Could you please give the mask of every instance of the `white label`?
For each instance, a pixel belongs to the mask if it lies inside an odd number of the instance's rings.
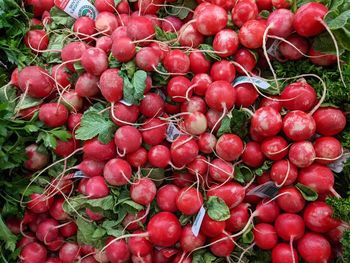
[[[267,53],[272,56],[272,57],[277,58],[281,55],[279,53],[279,49],[280,41],[278,40],[274,40],[274,41],[271,45],[267,50]]]
[[[241,76],[235,79],[233,83],[233,87],[234,87],[240,84],[247,83],[253,83],[259,88],[265,90],[271,87],[271,86],[269,83],[262,79],[257,77],[253,77]]]
[[[267,182],[254,188],[247,193],[247,195],[254,195],[263,198],[272,198],[276,196],[279,189],[275,184],[274,182],[270,181],[268,182]]]
[[[80,171],[76,171],[74,174],[73,178],[88,178],[83,172],[79,170]]]
[[[89,1],[85,0],[70,0],[67,4],[64,9],[65,12],[71,16],[77,19],[79,17],[83,16],[87,16],[95,20],[96,16],[97,16],[98,12],[94,5],[92,5]]]
[[[206,211],[205,210],[204,206],[202,204],[202,206],[199,211],[192,226],[192,233],[197,237],[199,233],[204,216]]]
[[[132,106],[132,104],[127,102],[124,100],[120,100],[119,102],[127,106]]]
[[[350,157],[350,152],[348,150],[344,150],[343,155],[338,159],[332,163],[327,166],[333,171],[337,173],[338,173],[342,172],[346,162]]]
[[[167,128],[166,135],[166,139],[170,142],[172,142],[178,137],[182,134],[173,123],[169,123],[168,127]]]

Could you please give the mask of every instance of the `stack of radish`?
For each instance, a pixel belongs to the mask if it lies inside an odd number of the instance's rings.
[[[73,136],[67,141],[59,141],[53,152],[63,163],[75,156],[81,162],[74,167],[66,167],[58,177],[52,178],[43,192],[30,195],[24,218],[18,221],[7,221],[12,230],[24,235],[18,245],[21,249],[19,258],[23,263],[120,262],[191,262],[198,251],[206,250],[214,257],[228,262],[246,257],[252,249],[271,251],[271,261],[275,263],[294,263],[300,260],[311,263],[331,262],[339,251],[339,237],[348,224],[332,218],[332,208],[324,202],[327,196],[339,196],[334,189],[334,175],[328,166],[344,155],[341,143],[334,137],[344,129],[346,122],[345,114],[337,108],[321,106],[325,94],[318,98],[315,89],[306,82],[310,76],[295,76],[295,81],[287,85],[272,78],[268,81],[260,75],[259,81],[280,87],[280,95],[271,96],[259,86],[256,77],[263,68],[269,70],[275,54],[288,60],[309,59],[314,64],[323,66],[336,64],[338,56],[318,53],[310,44],[313,37],[325,31],[324,17],[328,10],[323,4],[313,2],[303,5],[293,13],[290,9],[289,1],[279,0],[199,1],[194,11],[181,6],[176,9],[189,14],[183,19],[163,13],[172,7],[174,1],[154,0],[124,1],[96,0],[94,4],[99,13],[94,21],[88,17],[80,17],[75,21],[71,34],[71,41],[60,50],[60,62],[43,66],[33,65],[14,71],[11,81],[26,96],[42,99],[43,104],[20,111],[20,118],[29,119],[37,117],[50,128],[65,126]],[[119,189],[127,189],[131,200],[143,208],[135,214],[130,213],[119,219],[116,212],[111,216],[86,207],[75,212],[63,210],[71,207],[70,200],[78,195],[83,199],[96,200],[113,195]],[[109,113],[115,131],[113,139],[101,142],[100,137],[82,139],[85,113],[98,101],[106,107],[96,114]],[[50,38],[56,32],[44,32],[51,20],[48,12],[52,6],[42,7],[41,1],[31,0],[35,15],[42,18],[44,29],[34,29],[28,32],[24,43],[40,56],[44,53],[59,51],[48,48]],[[104,235],[101,247],[77,242],[77,230],[84,235],[84,231],[76,221],[82,219],[97,226],[103,225],[106,220],[120,222],[115,228],[126,230],[119,235]],[[229,132],[218,133],[224,119],[230,118],[233,110],[241,108],[242,115],[250,114],[249,133],[244,138]],[[51,157],[39,151],[36,144],[27,147],[28,158],[23,167],[33,172],[33,177],[48,165]],[[270,169],[243,183],[236,180],[238,166],[246,166],[253,172],[267,162],[271,164]],[[205,211],[209,210],[208,200],[214,197],[231,212],[226,218],[220,219]],[[142,85],[144,96],[131,103],[126,101],[126,95],[131,90],[129,83],[135,87]],[[278,191],[277,195],[261,198],[256,187],[265,184]],[[299,185],[319,195],[316,201],[306,201]],[[173,33],[174,39],[160,41],[155,38],[160,28],[166,34]],[[152,169],[164,170],[166,177],[160,182],[151,176]],[[248,246],[241,240],[250,230],[254,237]],[[126,65],[137,65],[129,77],[123,74]],[[259,15],[261,10],[271,11],[266,19]],[[138,72],[144,74],[141,85],[135,77]],[[71,173],[73,169],[81,171],[82,179]],[[238,83],[234,80],[239,76],[246,76],[245,81]],[[118,63],[119,67],[111,67],[111,58]],[[33,19],[33,24],[42,25],[41,20]],[[158,84],[159,77],[163,77],[165,84]]]

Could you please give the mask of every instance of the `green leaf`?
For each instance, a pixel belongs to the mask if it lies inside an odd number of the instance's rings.
[[[177,38],[177,34],[173,32],[167,32],[163,31],[160,27],[156,26],[155,29],[155,34],[156,32],[155,38],[160,41],[169,41]]]
[[[76,61],[78,62],[74,62],[73,66],[74,64],[74,67],[75,71],[79,74],[83,73],[85,70],[80,61]]]
[[[242,234],[242,242],[245,244],[251,244],[254,240],[254,236],[252,230],[254,226],[252,225],[254,224],[250,224],[250,225],[246,231]]]
[[[192,219],[192,216],[184,215],[182,214],[179,219],[180,224],[183,226],[184,226],[190,223]]]
[[[227,116],[223,119],[220,127],[218,131],[217,135],[220,136],[227,133],[232,133],[237,135],[243,138],[248,134],[249,117],[245,111],[234,109],[229,116]]]
[[[145,208],[141,205],[131,200],[126,200],[121,203],[124,205],[126,205],[133,208],[138,211],[139,211]]]
[[[81,124],[79,128],[76,132],[76,139],[81,140],[88,140],[98,136],[99,141],[105,144],[109,143],[112,139],[115,131],[117,127],[115,125],[110,119],[107,119],[96,111],[95,110],[91,110],[84,113],[81,120]]]
[[[336,197],[329,197],[326,199],[326,203],[331,206],[332,206],[333,210],[333,217],[344,221],[345,222],[350,222],[350,197],[340,199]]]
[[[126,72],[126,74],[130,80],[133,76],[136,70],[136,65],[134,61],[130,61],[126,63],[123,63],[120,70],[125,74]]]
[[[207,201],[206,205],[208,216],[212,219],[216,221],[224,221],[230,218],[230,211],[228,207],[224,201],[220,198],[215,196],[210,196]]]
[[[65,211],[69,214],[73,215],[79,210],[87,207],[95,211],[112,211],[114,207],[115,203],[114,197],[110,195],[107,196],[102,198],[92,199],[87,199],[83,197],[85,196],[79,195],[69,199],[69,205],[66,201],[63,206],[64,210]]]
[[[177,1],[176,4],[171,6],[168,12],[172,15],[176,16],[182,20],[186,18],[188,15],[190,11],[188,10],[194,10],[198,4],[197,3],[195,0],[185,0],[187,1],[179,0],[181,1]]]
[[[48,132],[50,133],[58,139],[62,141],[68,141],[72,136],[69,132],[64,129],[58,128],[59,129],[55,129]]]
[[[251,181],[254,175],[252,171],[246,166],[242,165],[239,165],[235,167],[235,177],[234,175],[235,180],[243,184],[244,184]]]
[[[42,100],[37,98],[33,98],[27,95],[22,94],[20,97],[19,102],[21,102],[17,104],[15,110],[18,111],[24,109],[30,108],[41,104],[42,102]]]
[[[11,232],[4,222],[1,215],[0,216],[0,241],[1,239],[4,243],[5,241],[5,248],[13,252],[16,248],[17,237]]]
[[[297,183],[295,186],[300,192],[304,198],[305,200],[310,201],[316,201],[318,199],[318,195],[317,192],[316,192],[310,188],[300,183]]]
[[[343,261],[340,262],[350,262],[350,231],[349,229],[345,229],[344,232],[340,241],[342,245],[343,249]]]
[[[102,226],[106,231],[107,235],[112,235],[110,236],[118,237],[123,235],[123,228],[121,224],[120,224],[121,222],[109,220],[105,220],[102,224]]]
[[[63,11],[58,8],[59,7],[54,6],[50,11],[50,16],[52,20],[50,27],[55,28],[59,27],[70,28],[72,27],[75,21],[75,19]]]
[[[141,171],[142,175],[152,179],[156,185],[156,186],[160,186],[163,182],[165,177],[165,173],[164,169],[158,168],[142,168]]]
[[[100,231],[94,223],[88,222],[78,217],[75,222],[76,222],[78,228],[77,235],[77,242],[81,244],[86,244],[91,245],[97,247],[101,247],[102,243],[101,236],[100,237],[101,232]],[[94,235],[95,231],[97,233]]]
[[[207,60],[212,61],[220,61],[221,59],[221,57],[215,53],[215,52],[212,46],[208,44],[201,44],[198,49],[204,51],[202,52],[205,56]]]
[[[221,125],[217,133],[218,138],[219,137],[224,134],[232,133],[231,128],[231,119],[227,116],[223,118],[221,122]]]
[[[342,28],[347,25],[350,18],[350,10],[348,10],[342,13],[338,16],[332,20],[328,22],[327,21],[328,27],[332,30],[338,29]]]
[[[57,144],[57,141],[55,137],[51,134],[45,131],[46,132],[40,132],[37,138],[36,143],[40,143],[42,141],[45,147],[53,149],[56,148]]]
[[[115,59],[115,58],[112,54],[111,52],[108,59],[109,64],[109,68],[121,68],[119,67],[123,64]]]
[[[144,92],[146,84],[147,73],[145,71],[141,70],[137,70],[133,75],[132,84],[134,88],[134,95],[133,93],[134,100],[138,105],[141,100],[142,100],[144,96]]]

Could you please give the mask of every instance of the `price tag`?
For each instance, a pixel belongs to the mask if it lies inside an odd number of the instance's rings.
[[[73,178],[87,178],[89,177],[85,175],[82,171],[79,170],[74,173]]]
[[[346,162],[350,157],[350,152],[348,150],[344,150],[343,155],[338,159],[332,163],[327,166],[333,171],[337,173],[339,173],[343,171]]]
[[[166,135],[166,139],[170,142],[172,142],[178,137],[182,134],[180,130],[178,129],[177,128],[173,123],[169,123],[168,127],[167,128]]]
[[[275,58],[279,58],[280,56],[279,49],[280,41],[276,39],[277,40],[274,40],[270,47],[267,49],[267,53],[273,57]]]
[[[98,12],[94,5],[93,5],[87,0],[55,0],[54,2],[56,6],[65,12],[69,15],[76,19],[82,16],[87,16],[95,20],[97,15],[98,15]]]
[[[233,87],[234,87],[240,84],[247,83],[253,83],[259,88],[265,90],[271,87],[271,86],[269,83],[262,79],[257,77],[253,77],[241,76],[235,79],[233,83]]]
[[[267,182],[254,188],[247,193],[247,195],[254,195],[263,198],[272,198],[276,196],[278,192],[279,188],[276,186],[274,182],[270,181],[268,182]]]
[[[204,216],[205,216],[205,211],[206,213],[204,206],[202,206],[199,211],[192,226],[192,233],[197,237],[199,233]]]

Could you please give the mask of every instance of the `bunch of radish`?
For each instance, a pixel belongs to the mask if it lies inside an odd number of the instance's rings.
[[[197,1],[198,5],[192,10],[182,6],[176,8],[189,14],[183,19],[171,14],[160,16],[174,5],[176,1],[152,0],[126,1],[96,0],[94,4],[99,13],[94,21],[91,17],[78,17],[70,31],[70,41],[60,50],[50,49],[50,38],[57,32],[45,32],[52,21],[49,12],[55,3],[30,0],[27,4],[32,5],[36,18],[31,22],[44,28],[30,30],[24,40],[27,46],[41,58],[47,53],[61,53],[59,62],[42,65],[32,65],[13,71],[11,82],[24,96],[42,99],[42,104],[19,111],[18,117],[27,120],[37,118],[50,128],[65,126],[72,136],[68,141],[58,140],[54,152],[56,162],[66,163],[72,157],[79,159],[79,164],[72,167],[65,166],[59,177],[49,179],[43,193],[32,193],[26,203],[25,217],[21,219],[10,218],[7,222],[12,231],[23,236],[18,246],[21,250],[19,258],[23,263],[122,262],[191,262],[196,252],[205,249],[218,258],[231,263],[234,254],[240,260],[252,249],[271,251],[271,262],[276,263],[297,263],[300,259],[310,263],[330,262],[339,251],[339,237],[348,224],[332,217],[333,211],[325,202],[327,196],[339,196],[334,188],[334,174],[328,165],[338,160],[343,154],[342,145],[336,137],[346,126],[346,117],[339,108],[322,106],[327,86],[319,98],[308,80],[311,76],[299,76],[285,84],[275,78],[267,80],[260,76],[261,69],[273,70],[271,61],[275,59],[295,60],[308,59],[316,65],[335,66],[339,59],[335,54],[321,54],[311,46],[312,38],[327,30],[323,19],[328,10],[324,5],[314,2],[303,5],[293,13],[289,1],[279,0]],[[78,242],[76,220],[83,218],[92,224],[102,224],[107,216],[88,207],[71,214],[64,209],[70,206],[70,200],[78,195],[87,200],[97,200],[112,195],[116,189],[127,189],[131,200],[144,208],[136,214],[127,214],[119,223],[123,233],[115,236],[105,234],[101,248]],[[111,140],[101,141],[100,136],[80,140],[85,116],[97,101],[106,107],[96,114],[109,113],[110,125],[115,131]],[[33,183],[47,172],[52,157],[39,151],[37,144],[29,144],[26,150],[28,159],[23,167],[33,173]],[[249,115],[249,132],[247,136],[226,132],[217,135],[225,118],[230,118],[234,109]],[[130,88],[123,73],[128,62],[144,73],[143,83],[131,83],[143,86],[143,96],[132,103],[125,101]],[[215,197],[224,204],[231,214],[223,220],[214,220],[208,209],[208,200]],[[244,183],[237,181],[237,167],[242,165],[254,172],[267,162],[272,166],[261,174],[253,174],[252,180]],[[255,194],[257,187],[270,184],[278,193],[265,199]],[[272,96],[258,85],[257,78],[270,86],[276,85],[280,92]],[[300,185],[317,194],[317,200],[311,201],[305,200]],[[156,40],[158,30],[174,34],[175,38],[167,41]],[[166,177],[160,182],[149,175],[153,169],[164,170]],[[242,235],[251,231],[254,237],[249,247],[241,242]],[[244,83],[234,83],[238,76],[246,76]],[[271,11],[266,19],[259,12],[265,10]],[[165,79],[166,84],[156,84],[160,76]],[[111,67],[111,59],[119,63],[117,67]],[[96,123],[102,131],[106,123]],[[83,178],[75,176],[78,170],[83,174]],[[188,222],[180,221],[180,217],[188,217]],[[194,223],[200,232],[195,234]],[[140,173],[147,168],[150,173]],[[201,216],[201,223],[195,222]]]

